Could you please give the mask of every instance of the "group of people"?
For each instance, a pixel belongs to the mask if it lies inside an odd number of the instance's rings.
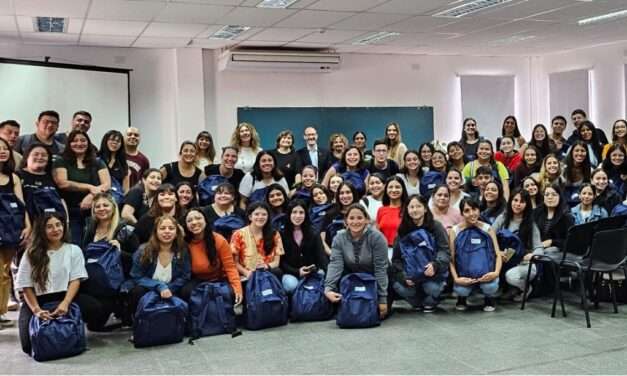
[[[200,132],[195,141],[182,142],[177,160],[156,168],[139,149],[140,130],[131,126],[124,134],[113,130],[106,133],[97,148],[88,135],[93,117],[86,110],[75,113],[68,133],[58,132],[60,117],[54,110],[39,114],[34,134],[20,135],[20,124],[11,120],[0,123],[0,193],[12,194],[27,205],[19,244],[0,249],[0,325],[11,325],[5,313],[19,304],[11,302],[12,283],[23,302],[18,320],[23,351],[30,353],[28,322],[33,315],[45,319],[67,313],[70,302],[78,303],[89,331],[105,331],[112,314],[130,323],[140,298],[149,291],[157,291],[165,300],[175,295],[187,301],[195,287],[203,281],[228,281],[237,305],[245,300],[243,285],[259,267],[277,276],[288,295],[308,274],[319,273],[325,277],[325,297],[333,303],[342,302],[338,284],[343,275],[359,272],[372,274],[376,279],[380,317],[388,317],[394,299],[403,299],[418,311],[434,312],[447,286],[457,295],[456,310],[466,310],[468,296],[479,290],[484,297],[483,311],[494,311],[497,298],[521,300],[525,277],[535,278],[538,270],[527,266],[534,256],[560,251],[570,226],[627,213],[625,198],[627,121],[615,121],[610,139],[590,122],[582,109],[571,114],[574,131],[566,138],[567,119],[559,115],[552,119],[549,130],[542,124],[535,125],[528,140],[521,134],[515,116],[506,117],[495,143],[481,137],[476,119],[464,119],[460,139],[449,143],[444,150],[427,141],[414,150],[403,143],[399,123],[390,122],[369,150],[365,132],[355,132],[350,139],[340,133],[332,134],[327,148],[320,144],[314,125],[304,130],[305,147],[295,150],[295,135],[287,129],[276,136],[276,149],[261,150],[260,136],[252,123],[239,123],[228,146],[217,148],[209,131]],[[105,241],[119,249],[126,281],[119,294],[113,296],[85,290],[82,283],[88,278],[83,252],[91,243]],[[427,263],[421,266],[420,277],[408,274],[406,245],[418,235],[433,250]],[[511,249],[500,249],[496,234],[503,229],[518,235],[525,254],[513,265]],[[35,203],[41,190],[57,191],[62,202],[58,209],[41,211]],[[55,310],[43,310],[45,302],[60,302]],[[15,259],[19,267],[11,278],[10,263]]]

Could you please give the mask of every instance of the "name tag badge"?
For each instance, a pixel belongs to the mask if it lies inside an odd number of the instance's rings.
[[[18,204],[14,202],[11,202],[10,205],[11,208],[18,208]]]
[[[424,247],[428,245],[427,244],[426,241],[422,241],[418,246],[420,247]]]
[[[471,244],[476,245],[482,244],[481,243],[481,239],[477,238],[471,238]]]
[[[266,296],[271,295],[273,294],[273,290],[271,289],[266,289],[261,292],[262,296]]]
[[[429,184],[427,185],[428,189],[432,189],[435,188],[436,184]]]
[[[303,287],[308,290],[314,290],[315,287],[310,285],[304,285]]]
[[[43,210],[45,211],[44,212],[48,213],[55,212],[55,209],[53,208],[47,208]]]
[[[366,287],[364,286],[356,286],[354,289],[355,292],[364,292],[366,291]]]
[[[87,263],[94,263],[98,262],[98,259],[96,258],[88,258],[87,261]]]

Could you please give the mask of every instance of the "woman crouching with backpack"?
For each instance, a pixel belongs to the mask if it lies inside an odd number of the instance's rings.
[[[499,288],[499,278],[502,262],[495,233],[488,224],[479,221],[480,211],[478,202],[471,198],[464,198],[460,203],[460,210],[464,219],[460,224],[453,226],[449,232],[449,243],[451,251],[451,259],[450,268],[454,283],[453,291],[459,296],[455,308],[462,311],[467,309],[467,297],[474,291],[479,289],[485,297],[485,304],[483,308],[484,312],[491,312],[495,310],[495,303],[494,298]]]
[[[428,205],[427,199],[416,194],[409,197],[402,210],[402,217],[396,241],[393,248],[392,263],[395,278],[392,284],[393,291],[411,304],[415,309],[422,309],[426,314],[434,311],[446,282],[450,260],[450,253],[447,231],[440,222],[434,220]]]
[[[328,300],[334,303],[339,303],[343,298],[339,291],[340,280],[344,275],[352,273],[363,273],[373,275],[377,283],[378,307],[380,319],[386,318],[389,311],[388,288],[388,269],[387,242],[383,234],[369,224],[370,220],[366,209],[360,203],[352,203],[347,209],[345,216],[346,229],[339,232],[333,239],[332,250],[325,283],[325,294]]]

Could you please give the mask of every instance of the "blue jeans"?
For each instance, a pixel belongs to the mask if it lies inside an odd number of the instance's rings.
[[[399,282],[393,282],[393,288],[396,293],[414,307],[421,305],[434,307],[438,304],[440,295],[445,285],[445,281],[430,280],[426,280],[412,287],[407,286]],[[420,302],[421,298],[418,293],[417,286],[421,286],[423,291],[422,302]]]
[[[464,286],[456,284],[454,284],[453,291],[460,297],[468,297],[474,290],[479,289],[485,297],[494,297],[498,291],[499,283],[499,278],[495,278],[492,282],[480,283],[468,286]]]

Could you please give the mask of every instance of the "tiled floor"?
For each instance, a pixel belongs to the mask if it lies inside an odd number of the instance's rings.
[[[39,364],[21,352],[15,328],[0,330],[0,373],[19,374],[164,374],[234,373],[257,374],[279,373],[284,374],[347,374],[417,373],[441,374],[627,374],[627,306],[621,308],[619,314],[612,314],[611,304],[602,304],[599,310],[591,313],[593,329],[586,329],[583,313],[572,301],[567,305],[568,317],[551,318],[549,301],[532,301],[524,312],[515,304],[499,305],[494,313],[484,313],[479,310],[455,312],[452,299],[442,304],[446,311],[428,314],[400,310],[377,329],[343,330],[337,328],[334,321],[311,323],[296,323],[283,327],[254,332],[246,331],[241,337],[219,336],[199,339],[193,346],[185,343],[149,349],[136,349],[128,342],[129,330],[105,334],[88,334],[89,351],[77,357]]]

